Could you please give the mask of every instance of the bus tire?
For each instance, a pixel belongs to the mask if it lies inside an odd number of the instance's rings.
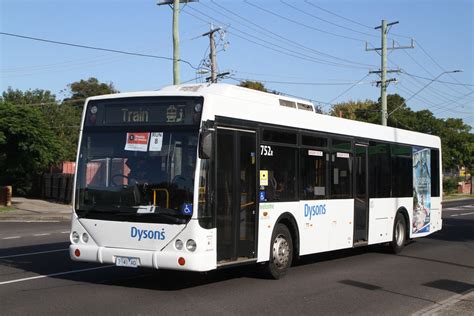
[[[391,252],[395,254],[397,254],[401,252],[405,245],[407,238],[407,227],[405,218],[402,213],[398,213],[395,219],[393,233],[393,238],[391,243],[390,244]]]
[[[270,260],[263,266],[266,276],[273,279],[279,279],[285,275],[288,269],[292,265],[293,251],[293,244],[290,232],[286,225],[280,223],[275,226],[272,236],[270,247]]]

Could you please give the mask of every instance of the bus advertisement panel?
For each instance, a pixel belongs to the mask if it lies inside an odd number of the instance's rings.
[[[413,149],[413,192],[414,196],[413,217],[413,221],[412,225],[413,229],[413,234],[425,233],[430,231],[430,220],[431,198],[431,183],[430,148],[422,148],[414,146]]]

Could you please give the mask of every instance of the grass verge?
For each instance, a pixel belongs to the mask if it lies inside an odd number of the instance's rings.
[[[451,194],[449,195],[444,195],[443,197],[443,201],[447,201],[451,200],[460,199],[474,198],[474,194]]]
[[[14,210],[16,208],[9,206],[0,206],[0,213],[2,212],[6,212]]]

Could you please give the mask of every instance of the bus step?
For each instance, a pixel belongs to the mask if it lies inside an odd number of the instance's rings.
[[[368,245],[368,241],[366,240],[358,240],[354,242],[353,247],[359,247],[366,246]]]
[[[217,262],[217,267],[222,267],[232,265],[233,265],[256,262],[257,260],[256,258],[240,257],[235,260],[222,260]]]

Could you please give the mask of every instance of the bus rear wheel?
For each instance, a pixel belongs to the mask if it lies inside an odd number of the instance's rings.
[[[405,245],[407,237],[407,229],[405,217],[400,213],[398,213],[395,219],[393,233],[393,238],[391,244],[390,242],[390,246],[392,253],[397,254],[401,252]]]
[[[270,248],[270,260],[263,266],[264,270],[263,272],[269,277],[273,279],[278,279],[284,276],[292,263],[293,253],[293,244],[290,232],[286,225],[282,224],[277,224],[274,229],[272,236]]]

